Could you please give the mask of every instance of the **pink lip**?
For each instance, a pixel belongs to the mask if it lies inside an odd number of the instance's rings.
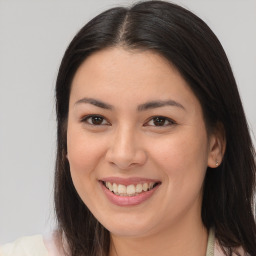
[[[133,206],[138,205],[142,203],[151,197],[155,192],[158,189],[159,185],[158,185],[149,191],[143,192],[135,196],[120,196],[116,195],[113,193],[108,189],[105,186],[101,181],[100,183],[103,190],[103,191],[110,202],[118,206]],[[120,182],[119,184],[121,184]],[[132,184],[134,184],[133,182]]]
[[[114,177],[109,177],[105,178],[102,178],[101,181],[113,183],[120,184],[127,186],[132,184],[136,185],[138,184],[149,183],[153,182],[154,183],[158,182],[159,184],[160,182],[159,180],[149,179],[137,177],[126,178]]]

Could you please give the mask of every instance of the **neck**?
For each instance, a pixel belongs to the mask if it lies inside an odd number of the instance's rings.
[[[193,256],[205,256],[206,253],[208,234],[200,219],[200,224],[197,222],[187,223],[183,221],[182,225],[174,225],[168,229],[163,230],[156,233],[141,237],[122,237],[111,234],[110,252],[109,256],[131,256],[129,255],[138,256],[171,256],[169,255],[186,256],[188,255]]]

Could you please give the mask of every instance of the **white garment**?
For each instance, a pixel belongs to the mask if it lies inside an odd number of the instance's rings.
[[[32,236],[28,237],[23,237],[11,243],[6,244],[0,247],[0,256],[63,256],[68,254],[64,254],[64,250],[55,232],[51,236],[45,237],[41,235]],[[213,229],[209,233],[207,248],[207,252],[206,256],[224,256],[224,254],[220,248],[215,238]],[[237,249],[241,256],[245,256],[245,253],[240,249]],[[65,243],[64,246],[65,248]]]
[[[50,256],[49,252],[46,247],[44,243],[43,238],[41,235],[35,235],[37,236],[23,237],[11,243],[6,244],[0,247],[0,256]]]

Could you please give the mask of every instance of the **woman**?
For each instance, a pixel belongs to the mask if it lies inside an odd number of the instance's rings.
[[[219,41],[205,23],[192,13],[176,5],[161,1],[150,1],[137,4],[130,8],[115,8],[100,14],[83,27],[70,44],[62,60],[56,86],[56,103],[58,127],[58,144],[55,181],[55,204],[58,223],[58,230],[53,237],[42,244],[41,237],[27,239],[28,244],[37,243],[36,251],[45,255],[49,252],[53,255],[107,255],[111,256],[138,255],[256,255],[256,227],[253,213],[254,205],[253,196],[255,185],[255,156],[238,90],[227,58]],[[7,245],[4,250],[13,250],[13,245]]]

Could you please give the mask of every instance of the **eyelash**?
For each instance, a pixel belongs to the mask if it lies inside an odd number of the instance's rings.
[[[151,122],[157,121],[157,119],[161,121],[164,121],[164,125],[145,125],[145,124],[142,126],[149,126],[158,127],[162,127],[171,126],[177,124],[175,121],[169,118],[162,116],[154,116],[152,117],[145,123],[148,124]],[[168,124],[165,123],[168,122]]]
[[[175,121],[169,118],[162,116],[153,116],[154,117],[150,117],[148,120],[143,126],[161,127],[165,127],[174,125],[178,124]],[[105,116],[97,115],[87,115],[81,119],[81,122],[86,123],[89,125],[95,126],[110,125],[112,125],[103,117]],[[155,125],[154,123],[150,125],[149,123],[152,122],[158,122],[156,121],[164,122],[163,125]],[[94,118],[98,118],[101,123],[97,124],[93,123],[93,121],[92,119]],[[98,121],[96,120],[98,119],[94,120],[94,121]],[[90,120],[91,118],[91,121],[88,120]],[[166,123],[167,121],[167,125]]]
[[[107,125],[111,125],[110,124],[103,116],[99,115],[88,115],[84,117],[81,119],[81,122],[83,122],[93,126]],[[103,123],[98,124],[94,124],[91,120],[91,122],[87,121],[91,119],[92,121],[92,118],[99,118],[107,123],[101,124]]]

